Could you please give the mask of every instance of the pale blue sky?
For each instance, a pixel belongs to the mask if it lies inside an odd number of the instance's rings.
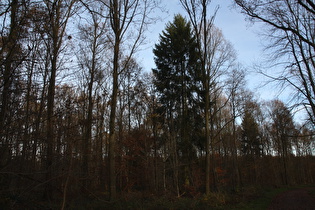
[[[215,21],[215,25],[221,29],[226,39],[230,41],[233,45],[238,54],[239,61],[247,64],[255,60],[255,57],[260,57],[259,52],[260,46],[259,37],[254,33],[255,29],[255,26],[251,26],[248,22],[245,21],[245,17],[237,11],[235,9],[231,9],[232,0],[212,0],[212,3],[210,5],[210,10],[212,10],[218,5],[220,5],[220,8],[216,16]],[[184,11],[179,3],[179,0],[164,0],[163,3],[169,11],[161,14],[164,20],[155,25],[150,26],[150,30],[148,40],[149,43],[147,47],[150,48],[151,46],[151,52],[154,44],[158,42],[159,34],[165,29],[166,23],[172,21],[174,17],[174,15],[179,13],[186,17],[186,12]],[[143,63],[145,66],[152,65],[150,60],[145,60]],[[208,13],[211,13],[209,10]]]

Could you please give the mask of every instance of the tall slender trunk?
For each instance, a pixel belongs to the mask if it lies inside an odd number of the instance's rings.
[[[4,63],[3,80],[2,96],[1,100],[0,113],[0,140],[4,146],[8,146],[6,140],[5,136],[8,131],[8,127],[9,121],[8,113],[10,102],[10,88],[12,84],[14,73],[14,69],[13,64],[17,51],[17,45],[19,37],[18,14],[18,10],[19,4],[18,0],[12,0],[11,4],[10,29],[9,34],[7,38],[7,43],[1,43],[5,46],[2,46],[3,49],[0,51],[7,51]],[[10,153],[6,152],[0,155],[0,159],[6,159],[10,157],[5,157],[5,155]],[[6,52],[1,52],[4,54]]]
[[[209,88],[206,84],[205,87],[205,123],[205,127],[206,145],[206,166],[206,194],[209,194],[210,192],[210,154],[210,133],[209,112]]]
[[[50,56],[51,68],[48,87],[47,104],[47,116],[46,139],[46,184],[44,194],[45,199],[52,199],[52,191],[53,187],[52,183],[53,163],[53,158],[54,136],[54,120],[55,122],[54,115],[54,111],[55,89],[56,77],[57,69],[57,65],[59,53],[59,48],[60,44],[59,43],[61,38],[59,32],[60,28],[59,24],[60,16],[60,5],[57,5],[57,3],[53,3],[51,12],[50,17],[51,25],[52,41],[51,45],[52,51]]]
[[[29,66],[28,65],[27,76],[27,81],[26,100],[26,104],[25,119],[23,135],[23,141],[22,156],[22,160],[23,160],[28,160],[30,155],[31,155],[28,150],[29,148],[31,138],[30,137],[30,124],[32,120],[31,115],[31,106],[30,104],[34,101],[31,101],[32,83],[33,72],[34,66],[34,62],[33,60]],[[20,171],[23,172],[26,170],[32,170],[32,167],[29,165],[24,165],[26,164],[22,161],[20,163]],[[27,171],[25,171],[25,172],[29,172]]]
[[[241,179],[238,162],[237,147],[236,140],[237,142],[236,135],[236,110],[234,102],[235,95],[233,92],[232,99],[232,108],[233,126],[232,149],[232,156],[233,174],[234,174],[232,180],[233,178],[233,186],[234,190],[237,190],[241,185]]]
[[[118,82],[118,76],[117,67],[115,68],[114,66],[113,77],[113,87],[111,101],[110,121],[109,126],[109,175],[110,181],[109,179],[110,195],[110,199],[111,201],[115,200],[116,196],[116,171],[115,162],[115,142],[116,144],[115,133],[116,135],[115,128],[116,108],[117,102]],[[115,45],[115,47],[115,52],[117,49]],[[114,58],[115,56],[116,58],[116,52],[115,54]]]
[[[43,83],[41,92],[40,101],[39,105],[36,106],[36,111],[37,115],[35,121],[35,128],[34,133],[32,137],[34,140],[33,146],[32,149],[32,159],[33,167],[35,168],[37,163],[36,159],[37,157],[38,147],[38,141],[42,140],[40,136],[42,132],[41,130],[44,129],[42,125],[44,108],[45,104],[45,99],[47,83],[48,70],[47,69],[48,61],[46,61],[45,65],[45,69],[43,77]],[[41,153],[45,154],[45,151],[41,151]]]
[[[206,194],[210,194],[210,169],[211,161],[210,146],[211,142],[210,135],[210,71],[209,67],[210,68],[207,64],[207,58],[208,54],[207,47],[207,41],[208,35],[210,35],[207,29],[207,2],[208,1],[204,0],[202,2],[202,10],[203,36],[203,40],[201,40],[201,36],[199,39],[203,46],[204,46],[203,53],[201,49],[200,48],[200,52],[202,52],[202,71],[204,91],[205,103],[204,111],[205,115],[205,129],[206,143],[205,147],[206,151],[206,165],[205,169],[206,173]]]
[[[158,163],[157,156],[157,136],[158,138],[157,129],[157,121],[156,117],[153,117],[152,122],[153,137],[154,141],[154,184],[155,190],[157,193],[159,189],[158,184],[157,166],[157,161]],[[153,110],[152,114],[156,109],[155,102],[155,98],[153,94],[152,95],[152,100]]]
[[[44,193],[44,197],[48,199],[52,199],[52,191],[53,187],[52,183],[53,163],[54,139],[55,139],[54,135],[55,131],[54,126],[55,121],[54,112],[54,107],[56,79],[58,67],[58,61],[63,38],[68,20],[72,12],[70,12],[75,1],[71,1],[65,11],[64,8],[63,1],[56,0],[52,2],[45,2],[49,13],[49,25],[47,33],[51,39],[49,43],[47,43],[47,48],[51,50],[50,58],[51,70],[49,78],[47,101],[47,116],[46,139],[46,184]]]
[[[115,155],[116,141],[115,137],[116,131],[115,127],[116,113],[117,103],[118,85],[118,80],[119,58],[120,50],[121,32],[120,15],[119,0],[110,0],[110,6],[111,26],[114,33],[115,38],[114,43],[113,68],[112,77],[113,81],[112,82],[113,86],[112,87],[112,92],[110,105],[111,109],[110,113],[109,130],[109,180],[110,200],[112,201],[116,199],[116,178]]]
[[[106,185],[106,183],[103,177],[104,177],[104,170],[103,163],[104,157],[103,159],[104,149],[106,150],[105,145],[104,143],[103,145],[104,139],[104,120],[105,110],[106,106],[105,106],[103,101],[101,101],[101,97],[98,97],[97,101],[96,102],[96,109],[98,113],[99,118],[97,128],[97,136],[96,141],[97,139],[96,145],[97,145],[96,149],[97,155],[98,165],[99,182],[98,180],[99,186],[101,186],[102,187]]]
[[[110,195],[110,200],[113,201],[116,197],[116,174],[115,169],[116,171],[115,164],[115,142],[116,144],[115,135],[116,131],[115,128],[116,110],[117,104],[118,82],[118,72],[120,45],[120,39],[118,34],[116,34],[116,37],[114,49],[113,71],[112,73],[113,83],[111,101],[110,105],[111,107],[110,115],[109,132],[109,173],[110,181],[109,179]]]
[[[84,153],[83,156],[83,160],[82,167],[84,179],[83,184],[83,188],[84,186],[85,190],[89,188],[89,166],[90,152],[92,131],[92,121],[93,101],[93,95],[92,97],[93,92],[94,72],[93,67],[92,68],[91,77],[91,81],[89,81],[88,88],[88,104],[87,117],[85,121],[85,135],[83,145],[82,143]],[[92,63],[92,67],[94,63],[94,61],[93,60]]]
[[[84,179],[83,184],[84,189],[88,189],[90,185],[89,176],[89,168],[90,152],[91,148],[92,130],[92,114],[94,105],[93,100],[93,87],[96,68],[96,62],[97,40],[97,26],[98,25],[94,24],[94,35],[92,51],[92,61],[91,66],[89,69],[90,76],[90,80],[88,83],[88,106],[87,115],[85,123],[85,133],[84,140],[83,145],[82,143],[84,153],[83,156],[83,160],[82,167]]]
[[[179,179],[179,164],[177,152],[177,147],[176,138],[174,134],[173,136],[171,136],[172,141],[171,139],[173,146],[172,144],[173,156],[174,160],[173,161],[174,175],[175,189],[176,187],[177,196],[180,197]]]
[[[210,160],[212,176],[212,181],[213,179],[212,188],[215,191],[219,190],[217,188],[217,176],[216,169],[215,150],[214,131],[215,116],[217,109],[216,105],[215,104],[213,109],[214,109],[213,113],[209,112],[210,114],[210,122],[209,120],[210,126],[210,148],[211,152],[210,156]]]
[[[47,100],[47,118],[46,139],[46,186],[45,190],[44,197],[50,199],[52,195],[52,183],[51,181],[53,168],[52,170],[53,160],[53,153],[54,131],[54,109],[55,87],[56,76],[57,66],[57,59],[55,55],[52,60],[52,64],[50,77],[49,82]]]

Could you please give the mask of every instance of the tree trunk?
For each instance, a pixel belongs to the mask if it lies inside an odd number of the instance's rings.
[[[240,171],[239,169],[237,151],[237,147],[236,140],[237,142],[236,133],[236,116],[235,100],[234,93],[232,93],[232,109],[233,125],[233,129],[232,150],[232,161],[233,167],[232,169],[234,174],[232,179],[233,181],[233,190],[237,190],[240,187],[241,183]]]
[[[55,55],[52,60],[51,63],[52,67],[51,68],[51,72],[49,82],[47,100],[47,118],[46,139],[46,186],[45,190],[44,195],[45,198],[50,199],[52,195],[52,183],[51,181],[53,168],[52,170],[53,160],[53,152],[54,130],[54,109],[55,87],[56,76],[57,64],[57,55]]]
[[[8,112],[10,104],[10,88],[12,84],[12,78],[14,75],[14,68],[12,65],[14,61],[14,57],[16,56],[17,50],[16,50],[19,37],[19,28],[17,20],[19,3],[18,0],[12,0],[11,4],[10,29],[9,34],[7,38],[7,43],[2,43],[2,52],[5,56],[5,53],[7,54],[4,61],[1,61],[1,63],[4,62],[4,67],[3,78],[3,83],[1,103],[0,118],[0,141],[2,141],[2,144],[6,146],[7,143],[5,138],[6,134],[9,131],[8,128],[9,121]],[[5,157],[6,152],[0,155],[0,158],[5,160],[10,157]],[[8,51],[4,52],[3,51]]]
[[[109,132],[109,177],[110,197],[111,202],[116,199],[116,183],[115,150],[115,145],[116,141],[115,136],[115,128],[116,110],[117,104],[118,82],[118,72],[119,64],[120,42],[120,26],[118,14],[118,0],[113,0],[111,11],[113,16],[113,22],[112,26],[115,33],[114,57],[113,60],[113,70],[112,75],[113,81],[111,101],[110,105],[111,109],[110,113]]]
[[[208,88],[206,84],[205,97],[205,127],[206,145],[206,149],[205,147],[206,153],[206,190],[206,194],[209,194],[210,192],[210,162],[211,158],[210,149],[210,129],[209,124],[210,126],[209,119],[209,98],[209,86]]]
[[[54,125],[55,121],[54,112],[55,89],[56,77],[58,66],[58,58],[60,55],[60,51],[62,43],[63,37],[70,14],[71,9],[75,1],[71,1],[69,6],[66,9],[66,11],[63,11],[63,1],[54,1],[52,2],[45,2],[48,10],[50,22],[46,24],[50,24],[47,33],[51,38],[51,42],[47,42],[47,49],[51,49],[50,59],[51,69],[49,80],[48,88],[47,103],[47,116],[46,139],[46,185],[44,193],[44,197],[48,199],[52,198],[52,185],[53,161],[54,139],[54,132],[55,134]]]

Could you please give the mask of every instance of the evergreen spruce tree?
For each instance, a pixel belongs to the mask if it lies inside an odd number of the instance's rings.
[[[168,125],[167,132],[169,133],[167,141],[170,141],[173,164],[174,168],[178,167],[178,155],[187,167],[194,156],[193,145],[193,134],[192,130],[195,129],[194,124],[194,117],[197,104],[198,92],[200,81],[200,62],[196,40],[192,32],[191,25],[180,15],[176,15],[173,22],[168,24],[160,36],[160,41],[155,46],[154,50],[156,67],[153,71],[155,78],[154,84],[156,88],[161,106],[161,110]],[[185,184],[189,184],[190,171],[186,166],[184,169],[185,178],[184,176]],[[175,170],[174,177],[178,180],[177,173]]]
[[[242,123],[242,132],[241,149],[243,154],[247,156],[253,157],[254,156],[260,156],[261,152],[261,145],[259,139],[259,130],[258,125],[254,118],[252,113],[251,113],[250,109],[246,109]]]

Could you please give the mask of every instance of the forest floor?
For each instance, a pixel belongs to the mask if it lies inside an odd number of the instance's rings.
[[[289,210],[301,210],[299,209],[308,210],[314,210],[315,208],[315,188],[301,188],[299,189],[295,189],[291,190],[281,193],[274,198],[271,203],[268,209],[271,210],[278,210],[282,209]]]
[[[167,210],[170,209],[178,210],[189,209],[203,209],[224,210],[228,209],[241,210],[287,210],[315,210],[315,185],[305,185],[303,186],[280,186],[276,188],[269,188],[263,189],[255,187],[251,187],[245,188],[241,191],[235,194],[215,193],[208,194],[210,195],[193,198],[187,198],[183,197],[179,198],[163,196],[162,197],[148,196],[143,197],[129,194],[130,197],[123,198],[117,202],[111,203],[107,203],[106,209],[163,209]],[[92,206],[83,209],[103,209],[105,203],[100,203],[101,208],[93,208]],[[74,208],[69,209],[78,209],[78,205]]]
[[[103,194],[93,194],[93,196],[89,196],[83,195],[69,199],[66,205],[66,209],[84,210],[88,209],[138,209],[167,210],[171,209],[176,210],[195,209],[208,210],[206,209],[223,210],[229,209],[240,210],[289,210],[315,210],[315,186],[313,185],[287,186],[280,186],[271,188],[249,187],[244,188],[236,193],[211,193],[208,195],[202,195],[195,197],[177,197],[165,195],[161,196],[152,195],[148,193],[132,192],[120,196],[119,200],[112,202],[108,202],[106,198]],[[26,200],[10,197],[0,198],[0,209],[59,209],[63,200],[56,200],[53,202],[38,201],[30,199]]]

